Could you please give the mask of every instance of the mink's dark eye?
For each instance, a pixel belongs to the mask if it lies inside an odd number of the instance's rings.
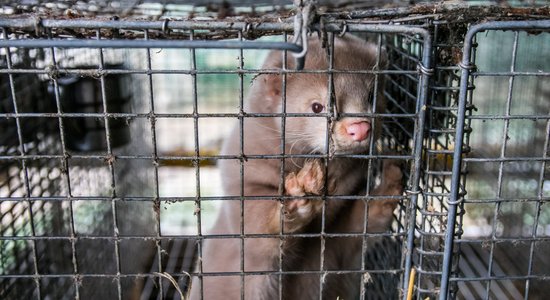
[[[324,106],[321,104],[317,102],[314,102],[311,107],[312,111],[315,113],[319,113],[323,111],[324,110]]]

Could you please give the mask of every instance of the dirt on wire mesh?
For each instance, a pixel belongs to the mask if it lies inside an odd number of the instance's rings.
[[[124,28],[124,21],[167,22],[165,30],[147,29],[147,39],[169,39],[182,40],[190,38],[190,31],[170,27],[170,22],[192,22],[194,28],[199,29],[215,22],[227,23],[224,29],[197,30],[193,32],[193,39],[213,40],[237,38],[242,31],[243,38],[251,40],[267,35],[280,34],[280,32],[255,29],[263,23],[283,23],[292,26],[295,9],[290,6],[278,7],[274,10],[261,14],[253,10],[247,12],[219,13],[209,11],[215,8],[200,12],[192,10],[181,16],[171,15],[169,7],[164,5],[155,13],[134,7],[117,10],[110,9],[90,11],[73,9],[70,5],[63,9],[44,7],[40,9],[29,7],[22,8],[13,3],[13,9],[0,18],[5,20],[16,19],[29,21],[12,32],[35,38],[46,38],[48,34],[54,37],[96,38],[98,30],[101,38],[110,39],[142,39],[146,37],[143,30],[130,30]],[[433,3],[394,7],[371,8],[363,9],[350,1],[352,4],[318,6],[316,20],[339,23],[410,24],[425,26],[430,26],[431,21],[450,24],[466,24],[472,22],[479,23],[500,20],[536,20],[550,17],[550,6],[534,7],[478,6],[472,6],[462,3]],[[122,21],[119,29],[96,29],[73,27],[51,28],[49,33],[41,27],[43,20],[65,20],[69,22],[76,20],[83,21]],[[241,24],[248,24],[245,31]]]

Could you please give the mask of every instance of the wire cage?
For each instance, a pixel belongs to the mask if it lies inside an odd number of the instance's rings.
[[[313,16],[305,14],[310,1],[297,2],[295,8],[290,1],[195,3],[40,1],[4,3],[0,20],[0,299],[93,299],[186,299],[191,285],[204,297],[209,278],[233,277],[243,299],[247,277],[262,276],[270,278],[277,299],[289,298],[287,287],[292,276],[315,276],[310,298],[326,299],[332,277],[351,275],[359,299],[413,299],[542,298],[543,286],[550,278],[547,255],[550,227],[550,171],[549,167],[550,143],[550,23],[547,6],[510,7],[427,4],[372,9],[379,3],[320,3]],[[245,232],[243,208],[240,215],[241,229],[236,233],[211,233],[220,207],[233,200],[243,204],[257,197],[225,195],[222,189],[225,180],[217,164],[232,160],[240,163],[240,189],[245,189],[244,162],[270,160],[283,162],[276,185],[282,187],[293,159],[324,159],[328,166],[336,156],[361,160],[367,178],[365,192],[336,196],[325,193],[318,196],[327,201],[375,203],[381,199],[372,193],[383,176],[383,161],[399,161],[404,176],[391,226],[382,232],[367,232],[368,218],[361,233],[325,232],[327,204],[323,204],[320,229],[297,233],[251,234]],[[277,117],[283,125],[295,118],[315,118],[329,125],[334,116],[328,112],[319,115],[277,111],[269,114],[246,111],[250,84],[264,75],[281,75],[283,89],[294,74],[326,74],[328,91],[339,73],[372,76],[377,83],[372,101],[386,101],[386,108],[364,114],[381,122],[380,137],[364,154],[334,154],[328,150],[311,153],[264,153],[227,155],[220,148],[234,125],[243,130],[245,121]],[[295,20],[305,20],[311,34],[324,42],[328,62],[339,54],[335,43],[339,36],[355,35],[374,44],[377,68],[361,70],[301,70],[292,53],[301,52],[307,39],[296,42]],[[256,238],[276,238],[280,254],[274,270],[250,271],[245,266],[245,243]],[[242,244],[237,258],[242,264],[235,272],[209,270],[205,263],[205,244],[233,239]],[[308,255],[316,260],[314,269],[284,269],[284,242],[293,239],[320,246]],[[360,264],[356,268],[330,269],[331,246],[347,238],[359,241]],[[274,69],[261,66],[272,50],[281,50],[289,63]],[[260,201],[281,201],[287,197],[280,190]],[[328,109],[337,101],[329,95]],[[232,246],[221,246],[220,254]]]

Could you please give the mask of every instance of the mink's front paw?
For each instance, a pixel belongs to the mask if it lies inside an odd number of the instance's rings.
[[[300,197],[308,195],[323,195],[325,180],[325,168],[320,160],[308,160],[297,174],[293,173],[288,174],[285,179],[285,195]],[[304,199],[298,198],[294,199],[285,200],[284,204],[285,220],[285,231],[295,231],[308,223],[317,215],[322,211],[322,199]]]
[[[390,229],[394,218],[393,213],[397,206],[400,200],[397,198],[389,196],[401,196],[403,192],[403,186],[402,181],[403,177],[402,168],[403,163],[397,160],[385,160],[383,163],[381,181],[379,185],[373,191],[372,195],[377,196],[373,201],[369,201],[368,217],[369,221],[367,231],[371,233],[386,232]]]
[[[384,195],[401,195],[403,192],[402,177],[403,179],[402,166],[403,162],[396,160],[386,160],[383,162],[382,179],[382,186],[384,186]]]

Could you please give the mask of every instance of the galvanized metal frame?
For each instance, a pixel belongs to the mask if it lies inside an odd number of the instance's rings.
[[[460,195],[460,182],[462,174],[463,148],[464,133],[466,118],[466,107],[468,100],[470,89],[471,74],[475,66],[473,63],[472,57],[474,49],[474,38],[477,33],[489,30],[541,30],[546,31],[550,30],[550,20],[541,20],[539,21],[496,21],[475,25],[470,28],[465,36],[462,61],[459,65],[461,70],[460,92],[459,97],[455,138],[455,147],[453,157],[451,192],[448,202],[448,212],[447,231],[445,235],[445,242],[441,286],[439,299],[443,300],[448,298],[454,245],[456,220],[458,207],[463,200],[464,195]],[[510,73],[505,73],[512,78],[515,74],[514,66],[512,62]],[[515,62],[515,55],[517,47],[517,33],[516,36],[513,58]],[[531,259],[533,249],[534,241],[531,241]],[[527,159],[532,160],[541,161],[541,158]],[[528,299],[528,288],[524,298]],[[547,72],[542,72],[542,76],[548,75]],[[510,97],[507,102],[509,110]],[[503,120],[508,118],[506,116],[502,116]],[[545,162],[548,158],[542,158]],[[529,282],[528,279],[526,285],[528,286]],[[506,134],[506,128],[504,134]]]
[[[32,40],[0,40],[0,45],[9,51],[10,47],[50,49],[55,60],[55,48],[63,47],[74,48],[143,48],[147,50],[147,67],[142,70],[102,70],[101,84],[104,109],[102,113],[67,113],[62,111],[58,92],[56,91],[57,113],[21,113],[17,111],[0,115],[4,118],[40,117],[54,118],[58,120],[60,133],[63,137],[63,119],[67,117],[88,118],[102,118],[106,124],[113,118],[127,117],[134,118],[149,118],[152,135],[153,155],[117,155],[115,159],[149,159],[154,161],[156,197],[119,197],[114,190],[109,197],[84,197],[88,200],[110,201],[116,229],[112,237],[78,237],[82,238],[114,240],[115,245],[117,272],[115,276],[97,273],[95,277],[115,279],[118,291],[118,298],[122,297],[120,279],[129,276],[148,276],[139,274],[129,275],[121,274],[118,247],[120,241],[133,238],[118,235],[116,202],[121,201],[137,201],[148,200],[158,204],[162,201],[194,201],[199,211],[197,215],[198,236],[177,236],[177,238],[204,238],[201,233],[200,201],[218,199],[243,201],[245,197],[201,197],[199,188],[200,184],[200,171],[198,163],[202,160],[219,159],[242,159],[243,155],[231,156],[199,156],[198,131],[198,119],[212,117],[235,117],[241,120],[241,137],[244,114],[243,107],[243,74],[269,73],[274,71],[258,70],[244,70],[242,49],[275,49],[299,51],[301,47],[288,43],[254,42],[242,41],[242,31],[247,29],[247,24],[230,24],[238,29],[239,40],[222,42],[198,41],[193,39],[193,30],[208,29],[227,29],[229,24],[222,22],[205,25],[189,22],[147,22],[111,21],[48,20],[20,19],[0,20],[0,27],[4,28],[4,36],[8,35],[7,28],[40,28],[48,31],[54,28],[85,28],[96,31],[96,40],[60,40],[56,39]],[[322,30],[339,33],[344,29],[353,32],[396,33],[418,35],[423,41],[423,58],[416,71],[355,71],[359,73],[390,74],[407,74],[419,76],[419,92],[416,112],[412,114],[384,114],[376,111],[370,115],[380,117],[415,118],[415,128],[422,128],[424,123],[425,107],[429,78],[433,71],[430,67],[431,37],[428,31],[420,28],[391,25],[340,24],[328,22]],[[240,78],[240,112],[236,114],[199,114],[197,110],[197,98],[196,75],[211,73],[239,74]],[[150,113],[111,113],[106,110],[104,74],[147,74],[150,91],[149,105]],[[157,73],[180,74],[190,74],[193,79],[193,114],[163,114],[154,112],[152,75]],[[156,152],[155,121],[156,117],[169,118],[194,118],[195,157],[162,157]],[[194,162],[197,188],[195,197],[169,197],[160,199],[158,188],[158,163],[165,159],[188,160]],[[198,48],[224,48],[241,49],[239,70],[225,72],[196,70],[194,50]],[[150,48],[189,48],[191,52],[191,71],[180,70],[156,71],[151,69]],[[416,200],[420,191],[419,186],[423,130],[416,130],[414,138],[415,149],[413,155],[397,156],[402,159],[412,159],[414,167],[410,190],[409,225],[414,229]],[[99,28],[106,28],[144,30],[144,40],[111,40],[101,39]],[[156,30],[179,29],[190,30],[190,40],[148,40],[148,29]],[[18,156],[1,156],[2,160],[17,160],[24,164],[27,160],[52,159],[61,159],[67,167],[69,156],[62,136],[62,155],[34,155],[23,152]],[[111,172],[110,186],[115,187],[114,160],[115,156],[108,141],[106,155],[70,155],[74,159],[95,159],[107,161]],[[1,275],[1,277],[34,279],[40,297],[40,278],[57,277],[77,278],[72,274],[58,276],[41,274],[35,269],[35,275]],[[361,234],[332,234],[323,232],[319,234],[300,234],[291,236],[326,238],[340,236],[370,236],[365,232]],[[286,24],[275,24],[263,23],[254,30],[277,30],[285,33],[291,28]],[[23,73],[49,74],[47,71],[10,68],[0,71],[9,75]],[[73,250],[74,273],[79,274],[76,260],[74,221],[72,221],[72,234],[70,238]],[[260,236],[247,234],[242,231],[237,235],[209,235],[208,238],[218,238],[239,237],[243,243],[245,238]],[[407,254],[404,278],[408,278],[412,262],[412,250]],[[71,208],[74,200],[69,190],[69,198],[56,196],[48,197],[49,201],[64,201],[69,200]],[[248,159],[267,158],[283,159],[289,156],[284,154],[268,156],[261,155],[247,157]],[[414,230],[410,230],[407,239],[407,249],[414,249]],[[27,240],[34,241],[41,238],[34,235],[30,237],[1,237],[8,240]],[[59,70],[58,74],[86,74],[87,70]],[[371,154],[356,156],[364,158],[388,158],[396,156]],[[366,200],[376,198],[372,196],[345,196],[346,199]],[[160,262],[162,251],[159,240],[166,237],[157,235],[157,254]],[[308,114],[292,114],[283,112],[283,118],[304,116]],[[331,69],[327,71],[312,71],[331,75],[340,71]],[[281,116],[279,114],[258,114],[253,117]],[[284,76],[295,71],[283,69],[278,72]],[[100,69],[104,65],[101,49],[99,49]],[[20,201],[20,198],[8,198],[1,201]],[[32,196],[28,193],[23,199],[33,201]],[[241,264],[241,283],[244,278],[244,268]],[[106,135],[109,142],[111,135],[106,125]],[[69,173],[64,178],[70,188]],[[319,157],[305,154],[293,157]],[[278,236],[282,239],[287,235],[281,232]],[[288,274],[280,269],[278,275]],[[201,276],[200,262],[197,275]],[[332,196],[324,196],[328,199],[340,197]],[[332,272],[323,270],[322,274],[327,274]],[[79,292],[77,284],[76,294],[78,298]],[[267,200],[276,198],[270,197],[263,197]],[[307,274],[313,272],[293,272]],[[159,286],[162,294],[163,285]],[[199,253],[202,249],[199,242]],[[163,272],[159,264],[159,272]],[[402,288],[407,289],[406,283]],[[19,144],[24,147],[23,141]]]

